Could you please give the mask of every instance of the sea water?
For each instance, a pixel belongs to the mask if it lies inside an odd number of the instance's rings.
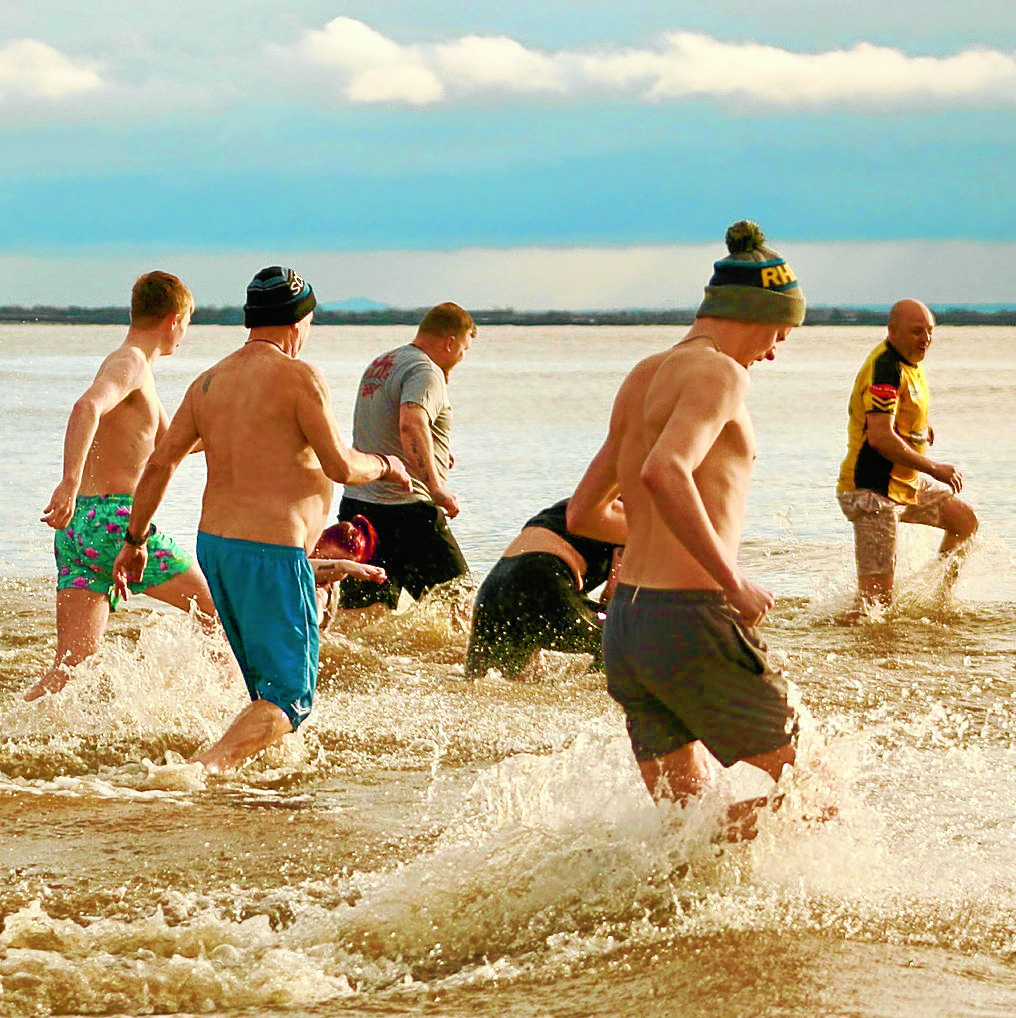
[[[189,619],[140,596],[113,617],[105,648],[57,695],[26,705],[18,695],[51,661],[55,641],[50,531],[38,518],[60,476],[62,436],[70,407],[123,331],[107,327],[0,326],[0,792],[0,1016],[110,1014],[506,1016],[1007,1016],[1016,1012],[1016,703],[1012,627],[1016,585],[1016,469],[1002,425],[1015,409],[1016,342],[1005,328],[939,328],[926,365],[933,393],[934,456],[959,465],[982,525],[956,590],[945,591],[931,529],[902,528],[897,605],[856,625],[843,624],[854,586],[851,534],[834,497],[852,378],[881,329],[798,328],[772,362],[755,365],[749,402],[760,446],[741,555],[744,569],[778,596],[763,631],[776,661],[795,685],[806,721],[799,768],[785,784],[785,808],[763,816],[755,842],[728,846],[714,841],[719,804],[766,785],[748,767],[717,775],[716,795],[686,812],[652,805],[631,757],[622,717],[585,657],[551,654],[523,681],[462,675],[474,587],[530,514],[568,494],[603,437],[617,384],[636,360],[681,338],[679,328],[485,328],[450,381],[455,412],[453,485],[463,509],[453,524],[474,576],[379,621],[339,618],[324,636],[318,703],[300,732],[227,777],[211,778],[183,760],[216,737],[246,698],[215,661],[221,647]],[[358,377],[371,357],[411,337],[405,328],[314,327],[304,356],[323,367],[345,436]],[[159,389],[171,413],[197,373],[244,339],[240,329],[192,327],[179,353],[156,366]],[[195,455],[176,474],[156,519],[184,545],[193,547],[204,466]],[[824,824],[811,819],[832,801],[840,812]]]

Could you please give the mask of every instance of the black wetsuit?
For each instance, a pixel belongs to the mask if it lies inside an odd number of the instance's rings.
[[[601,638],[603,621],[600,606],[577,590],[571,567],[554,553],[531,552],[500,559],[485,579],[477,594],[465,668],[466,675],[483,675],[488,668],[496,668],[509,677],[517,675],[537,648],[594,655],[596,663],[602,662]],[[604,582],[609,575],[614,545],[574,535],[567,530],[565,515],[568,500],[563,500],[533,516],[524,526],[549,529],[570,544],[586,563],[582,589],[591,591]]]

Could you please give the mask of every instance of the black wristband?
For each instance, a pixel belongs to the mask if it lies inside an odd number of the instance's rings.
[[[381,463],[383,468],[378,480],[384,480],[390,475],[392,468],[391,463],[387,456],[375,453],[375,455]]]
[[[150,537],[156,532],[156,527],[153,521],[148,531],[142,538],[136,539],[130,534],[129,525],[124,532],[124,539],[125,543],[133,547],[140,547],[146,544]]]

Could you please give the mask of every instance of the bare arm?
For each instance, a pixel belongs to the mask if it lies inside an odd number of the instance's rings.
[[[143,541],[149,530],[155,513],[161,503],[172,477],[180,463],[192,450],[199,438],[193,418],[191,394],[194,388],[204,377],[200,376],[191,386],[165,433],[150,457],[136,489],[127,532],[135,538]],[[126,542],[115,560],[113,571],[114,587],[123,598],[129,595],[127,580],[139,580],[147,563],[147,547],[143,544],[138,548]]]
[[[748,624],[758,624],[775,601],[771,592],[745,577],[713,525],[694,479],[694,473],[713,447],[726,424],[734,419],[743,404],[748,384],[747,372],[732,361],[725,359],[714,363],[699,382],[684,384],[666,422],[643,464],[639,478],[652,497],[657,511],[671,532],[721,588],[730,604]]]
[[[600,601],[601,605],[606,605],[614,596],[619,579],[620,567],[624,549],[621,547],[616,547],[612,554],[610,571],[600,596]]]
[[[104,362],[92,384],[75,403],[70,414],[64,440],[63,475],[40,519],[55,529],[62,529],[70,523],[89,452],[94,441],[101,417],[120,404],[129,394],[142,386],[147,378],[148,365],[139,352],[127,350],[117,351]]]
[[[617,460],[617,445],[616,430],[613,419],[607,438],[590,463],[575,491],[569,499],[566,511],[566,523],[568,532],[622,546],[627,540],[627,524],[621,504],[617,498],[619,487],[616,468]]]
[[[411,483],[405,465],[396,457],[362,452],[346,444],[340,434],[332,409],[327,385],[318,370],[309,365],[308,383],[297,402],[297,421],[327,476],[337,483],[359,485],[386,478],[399,482],[405,491],[411,490]]]
[[[460,510],[457,498],[449,489],[441,484],[434,455],[433,438],[430,428],[430,419],[424,407],[416,403],[407,402],[400,404],[399,431],[404,457],[412,472],[426,487],[433,501],[450,518],[454,518]]]
[[[158,399],[159,422],[158,424],[155,442],[157,443],[164,435],[169,426],[170,420],[169,416],[161,400],[162,399]]]
[[[331,583],[339,580],[348,575],[367,582],[384,583],[388,575],[382,567],[344,559],[324,559],[314,558],[310,560],[317,583]]]
[[[894,464],[918,470],[949,486],[957,493],[962,490],[963,482],[962,474],[954,465],[936,462],[921,454],[907,443],[895,430],[895,415],[884,413],[868,413],[866,417],[867,441],[872,448]]]

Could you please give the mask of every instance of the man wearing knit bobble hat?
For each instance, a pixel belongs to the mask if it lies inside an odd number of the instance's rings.
[[[252,699],[215,744],[194,758],[212,773],[228,769],[294,731],[310,712],[317,680],[319,635],[314,572],[308,557],[321,535],[331,502],[333,483],[364,484],[388,476],[409,489],[410,479],[402,460],[351,449],[340,436],[326,382],[319,369],[299,359],[309,333],[316,301],[311,287],[291,269],[274,266],[258,272],[248,286],[244,317],[250,335],[241,347],[201,374],[190,386],[170,426],[152,454],[137,488],[124,546],[113,568],[118,590],[144,568],[150,522],[179,463],[200,442],[204,448],[207,471],[197,542],[198,559]],[[384,572],[349,560],[343,568],[363,579],[384,580]]]
[[[755,438],[745,403],[752,363],[774,359],[777,346],[804,319],[806,303],[794,273],[753,222],[739,221],[726,232],[728,256],[717,262],[692,328],[679,343],[636,364],[617,392],[607,437],[569,501],[568,530],[625,547],[616,593],[608,609],[604,635],[604,657],[610,695],[623,706],[634,755],[652,797],[686,804],[706,794],[716,767],[747,761],[777,781],[796,756],[797,713],[788,702],[788,683],[769,663],[756,629],[774,603],[773,593],[743,575],[737,560],[755,450]],[[730,805],[723,817],[725,837],[754,838],[759,811],[780,801],[763,797]]]

